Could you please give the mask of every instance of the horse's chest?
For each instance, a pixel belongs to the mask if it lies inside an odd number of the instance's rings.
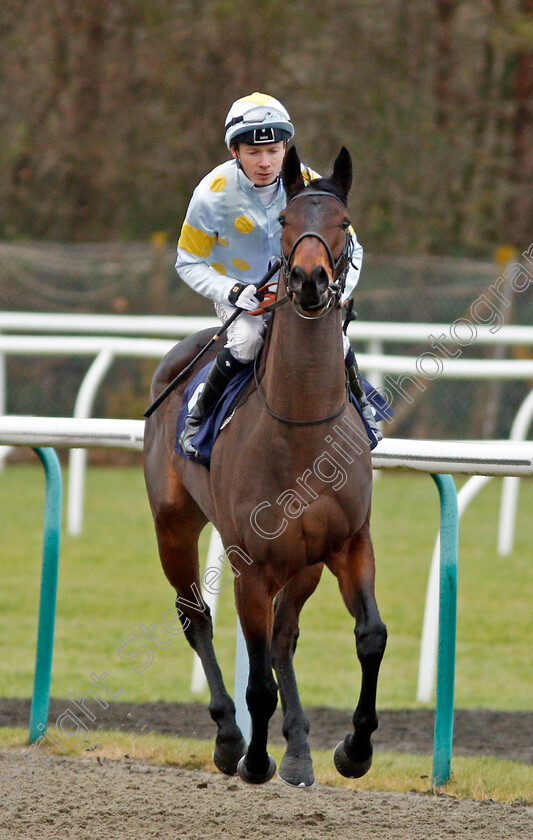
[[[330,496],[322,496],[313,502],[302,512],[301,521],[301,537],[308,563],[314,563],[340,550],[349,542],[360,525],[356,511],[348,511],[340,504],[338,499]]]
[[[345,551],[366,518],[362,511],[343,507],[335,497],[324,495],[299,508],[295,502],[289,503],[283,508],[282,517],[277,520],[281,532],[277,547],[272,546],[271,551],[283,558],[284,564],[288,561],[296,567],[300,567],[326,561],[333,555]]]

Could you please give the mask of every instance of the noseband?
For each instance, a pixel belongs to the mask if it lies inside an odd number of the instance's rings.
[[[329,244],[321,234],[315,231],[306,231],[298,236],[292,247],[288,256],[281,253],[281,268],[287,282],[288,281],[295,252],[299,244],[306,238],[314,238],[319,240],[326,250],[333,277],[333,283],[329,284],[327,289],[328,299],[320,316],[307,316],[297,309],[297,313],[302,317],[314,320],[318,317],[322,317],[328,311],[340,303],[345,288],[346,280],[353,252],[353,240],[348,226],[347,228],[344,249],[336,260]],[[342,204],[341,199],[333,193],[324,190],[305,190],[290,199],[287,206],[300,198],[310,196],[325,196],[334,198]],[[289,288],[287,283],[287,296],[292,303],[295,294]],[[344,266],[338,276],[335,275],[344,260]]]

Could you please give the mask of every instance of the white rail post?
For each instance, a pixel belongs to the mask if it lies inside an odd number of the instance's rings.
[[[246,692],[249,676],[249,662],[246,644],[244,636],[239,618],[237,618],[236,637],[235,673],[234,692],[234,698],[236,713],[236,720],[244,739],[248,744],[251,734],[251,718],[246,701]]]
[[[211,568],[220,569],[224,551],[220,536],[217,530],[213,526],[212,530],[206,564],[206,568]],[[200,658],[195,652],[194,656],[193,671],[191,683],[191,692],[198,694],[203,692],[207,686],[207,682]],[[202,587],[202,598],[208,606],[211,612],[212,625],[214,629],[218,600],[218,595]]]
[[[383,386],[383,376],[382,371],[368,370],[368,377],[369,380],[376,390],[380,391]],[[368,350],[369,354],[377,356],[383,356],[383,342],[377,339],[372,339],[368,344]]]
[[[507,476],[503,478],[498,537],[498,552],[500,556],[509,556],[513,550],[520,477]],[[533,389],[523,402],[517,413],[510,432],[510,440],[519,441],[525,440],[533,417]]]
[[[0,353],[0,415],[4,415],[6,412],[6,406],[7,402],[6,397],[6,387],[7,383],[6,368],[6,361],[4,353]],[[8,446],[0,446],[0,472],[4,467],[5,460],[12,448]]]
[[[81,534],[83,519],[84,491],[87,450],[73,448],[70,453],[69,462],[67,530],[70,535],[77,536]],[[106,348],[100,351],[85,376],[77,396],[74,411],[74,418],[88,418],[92,408],[97,389],[113,361],[114,355],[111,349]]]

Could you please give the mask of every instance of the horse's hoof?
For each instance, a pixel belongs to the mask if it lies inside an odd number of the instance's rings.
[[[239,761],[237,767],[237,771],[242,780],[251,784],[262,784],[271,780],[276,771],[276,763],[274,759],[271,755],[268,755],[269,765],[267,772],[262,774],[251,773],[245,766],[246,756],[243,756]]]
[[[372,764],[373,748],[370,744],[370,754],[367,759],[360,761],[355,761],[350,758],[346,751],[346,741],[352,736],[348,736],[345,740],[340,742],[335,749],[334,754],[334,761],[337,771],[343,776],[349,778],[359,778],[365,775],[369,770]]]
[[[282,760],[278,774],[279,778],[285,783],[291,786],[304,789],[313,786],[315,780],[314,776],[312,759],[310,757],[306,758],[298,758],[285,754]]]
[[[226,748],[226,750],[216,745],[212,757],[215,765],[219,771],[228,776],[236,775],[238,763],[245,754],[247,747],[243,739],[236,747],[232,749]]]

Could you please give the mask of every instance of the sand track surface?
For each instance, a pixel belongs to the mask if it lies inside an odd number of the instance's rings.
[[[276,780],[259,787],[251,787],[238,780],[218,774],[149,765],[139,761],[109,761],[56,757],[38,772],[38,787],[28,778],[14,775],[14,770],[22,771],[25,767],[21,749],[0,752],[0,773],[5,791],[5,771],[17,783],[13,812],[3,806],[0,818],[0,839],[11,840],[18,838],[48,840],[145,840],[175,838],[182,840],[233,840],[237,838],[263,838],[267,840],[394,840],[440,840],[446,838],[489,840],[529,840],[533,837],[533,808],[523,805],[462,801],[436,795],[370,793],[319,786],[307,791],[295,790]]]
[[[0,840],[67,840],[143,840],[177,838],[184,840],[233,840],[239,838],[274,840],[380,840],[533,840],[533,806],[464,801],[433,794],[398,794],[337,789],[318,785],[307,791],[291,789],[276,779],[264,786],[250,787],[237,778],[227,778],[215,772],[188,771],[125,758],[119,761],[51,756],[44,761],[33,761],[35,772],[31,776],[21,748],[0,750]],[[458,711],[456,715],[454,753],[495,755],[533,764],[532,736],[533,712]],[[143,732],[156,731],[197,738],[214,738],[214,727],[204,706],[160,703],[131,705],[114,703],[90,727]],[[380,712],[380,727],[375,739],[376,749],[428,753],[432,750],[433,714],[425,710]],[[351,712],[322,708],[309,710],[312,748],[332,748],[349,724]],[[0,701],[0,726],[28,726],[30,701],[11,699]],[[68,701],[57,699],[50,704],[50,723],[68,707]],[[281,742],[278,712],[271,726],[272,741]]]

